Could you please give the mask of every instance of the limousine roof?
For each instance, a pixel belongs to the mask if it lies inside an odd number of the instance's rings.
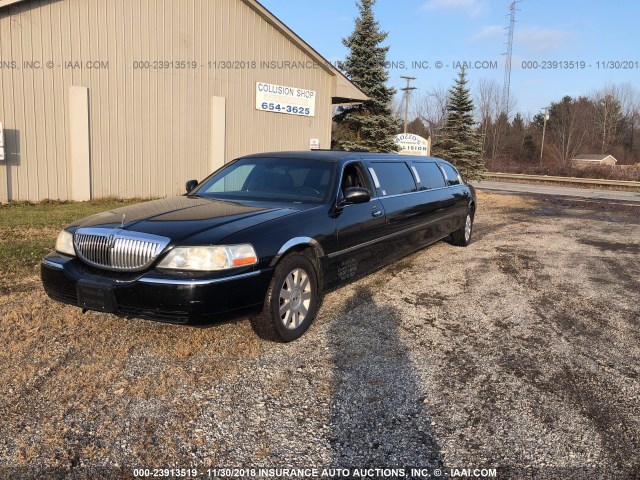
[[[244,156],[239,158],[271,158],[275,157],[284,158],[293,158],[334,162],[349,158],[358,159],[373,159],[396,160],[400,161],[421,160],[440,161],[438,162],[450,163],[440,158],[434,157],[411,156],[396,154],[349,151],[331,150],[314,150],[312,151],[294,151],[268,152]]]

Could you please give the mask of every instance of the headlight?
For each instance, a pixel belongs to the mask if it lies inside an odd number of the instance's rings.
[[[73,242],[73,234],[64,230],[62,230],[57,238],[55,249],[58,252],[66,255],[75,256],[75,252]]]
[[[237,267],[253,265],[257,263],[257,256],[253,247],[247,243],[242,245],[220,246],[175,247],[161,262],[157,267],[161,268],[183,270],[208,271],[224,270]]]

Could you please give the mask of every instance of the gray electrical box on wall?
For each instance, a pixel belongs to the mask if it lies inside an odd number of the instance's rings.
[[[0,123],[0,161],[4,161],[5,159],[5,151],[4,132],[3,124],[1,121]]]

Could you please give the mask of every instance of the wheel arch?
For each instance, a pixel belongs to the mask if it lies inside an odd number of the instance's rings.
[[[281,247],[278,252],[273,258],[269,266],[273,267],[287,254],[293,252],[301,253],[309,249],[314,253],[318,261],[325,256],[322,246],[314,239],[310,237],[296,237],[289,240],[284,244]]]
[[[291,253],[300,253],[309,257],[316,269],[319,291],[323,291],[323,281],[324,273],[322,269],[322,259],[325,255],[323,248],[316,240],[310,237],[296,237],[291,239],[281,246],[278,252],[273,258],[269,266],[273,268],[287,255]]]

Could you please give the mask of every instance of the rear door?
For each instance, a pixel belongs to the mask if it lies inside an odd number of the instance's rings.
[[[443,226],[442,222],[447,219],[446,204],[450,196],[442,171],[435,161],[429,161],[415,160],[411,163],[411,167],[417,182],[420,199],[420,207],[426,224],[423,233],[423,239],[425,244],[436,241],[449,234]]]
[[[443,223],[444,228],[450,233],[462,227],[465,221],[470,200],[468,189],[466,188],[458,171],[448,163],[439,162],[439,166],[444,174],[447,185],[447,195],[443,204],[445,216]]]
[[[345,164],[340,173],[339,190],[337,196],[337,204],[334,211],[336,228],[337,246],[337,251],[329,256],[329,263],[326,275],[325,282],[328,287],[335,285],[359,275],[367,273],[381,265],[383,260],[383,246],[381,240],[386,234],[386,222],[384,208],[380,200],[375,197],[375,191],[365,170],[363,164],[359,161],[352,161]],[[369,189],[373,198],[367,203],[340,206],[344,189],[351,187],[360,187]]]
[[[408,164],[403,161],[382,159],[367,161],[367,166],[376,183],[376,192],[381,201],[385,211],[387,224],[387,239],[385,259],[399,257],[418,247],[421,240],[418,232],[425,220],[414,176]]]

